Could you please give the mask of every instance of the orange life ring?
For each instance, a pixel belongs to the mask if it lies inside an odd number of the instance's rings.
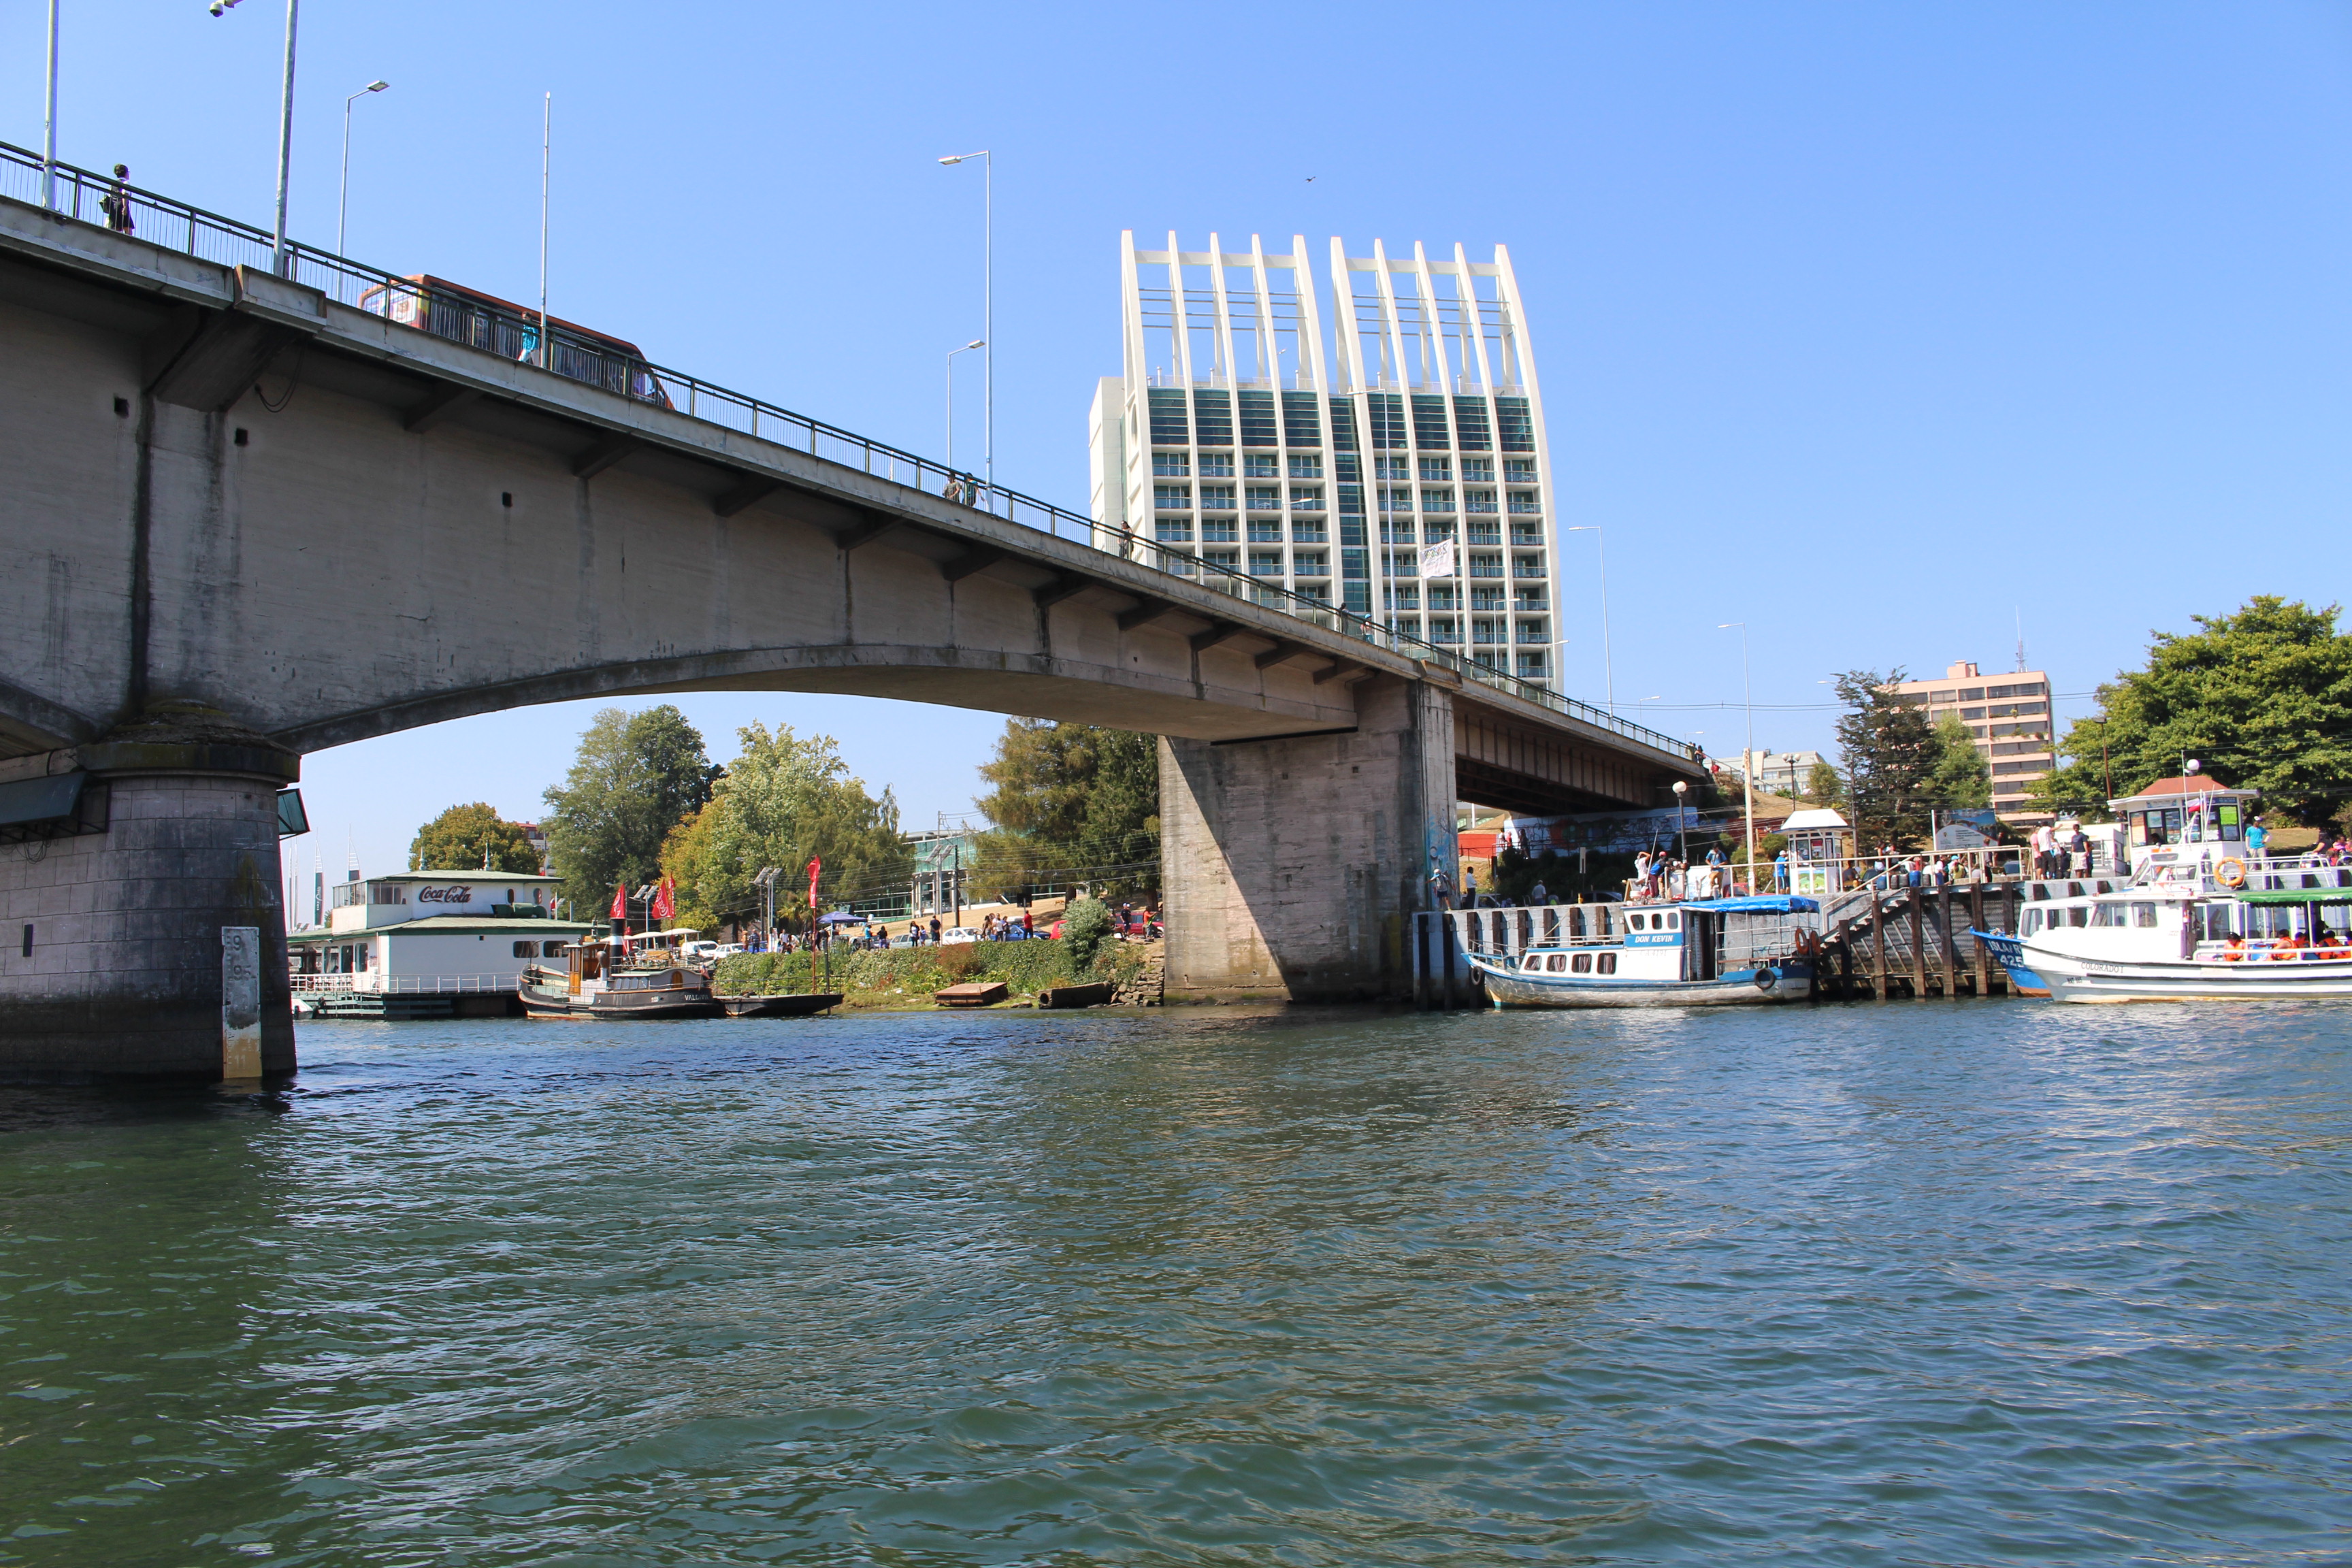
[[[2225,887],[2233,889],[2243,887],[2246,878],[2246,865],[2242,859],[2231,856],[2218,862],[2213,869],[2216,879]]]

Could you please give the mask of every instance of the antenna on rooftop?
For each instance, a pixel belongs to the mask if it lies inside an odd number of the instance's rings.
[[[2025,644],[2022,633],[2021,606],[2016,609],[2017,620],[2016,672],[2022,673],[2028,669],[2026,656]]]

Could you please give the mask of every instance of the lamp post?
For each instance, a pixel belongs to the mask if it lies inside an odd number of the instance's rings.
[[[990,510],[993,510],[993,373],[992,324],[992,153],[988,149],[971,153],[940,157],[939,163],[949,167],[974,158],[985,162],[984,193],[984,303],[982,345],[988,347],[984,358],[984,472]]]
[[[339,184],[338,220],[336,251],[338,256],[344,254],[347,211],[349,162],[352,106],[358,99],[388,89],[390,83],[379,79],[368,84],[360,91],[347,97]]]
[[[293,92],[296,66],[299,0],[288,0],[284,61],[281,86],[281,112],[275,226],[273,236],[273,270],[281,277],[290,275],[290,258],[287,237],[287,224],[289,182]],[[241,0],[210,0],[207,9],[217,19]]]
[[[1749,894],[1756,891],[1754,813],[1753,809],[1755,757],[1753,736],[1752,683],[1747,622],[1719,624],[1717,629],[1738,629],[1741,631],[1744,700],[1746,711],[1746,737],[1742,768],[1745,802],[1745,851],[1747,858]]]
[[[47,46],[44,147],[44,211],[54,211],[56,207],[57,122],[59,0],[50,0],[47,16]]]
[[[946,436],[947,465],[952,480],[955,475],[953,436],[954,416],[954,392],[952,375],[952,361],[959,353],[986,347],[986,339],[976,339],[949,353],[946,357],[947,369]]]
[[[541,289],[538,363],[542,369],[551,366],[548,305],[548,266],[551,195],[550,179],[551,143],[551,89],[547,89],[543,101],[541,204],[540,244]]]
[[[1604,666],[1608,709],[1613,718],[1615,714],[1613,700],[1613,658],[1611,646],[1605,568],[1605,532],[1602,525],[1579,525],[1567,528],[1564,532],[1594,531],[1596,536],[1604,644]]]
[[[1684,813],[1685,801],[1688,791],[1687,782],[1678,779],[1674,782],[1672,788],[1676,803],[1680,858],[1684,865],[1687,868],[1687,835],[1686,817]]]

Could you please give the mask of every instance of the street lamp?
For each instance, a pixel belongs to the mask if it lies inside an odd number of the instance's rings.
[[[273,236],[273,269],[278,276],[289,276],[291,268],[287,238],[287,225],[292,124],[292,101],[296,60],[299,0],[288,0],[284,61],[281,88],[281,111],[275,230]],[[217,19],[240,0],[210,0],[207,9]]]
[[[1744,706],[1746,710],[1746,738],[1742,769],[1745,803],[1745,832],[1749,894],[1756,891],[1755,858],[1755,824],[1753,808],[1755,758],[1753,741],[1752,681],[1750,671],[1747,622],[1719,624],[1717,629],[1739,629],[1742,633]]]
[[[1677,779],[1673,783],[1672,789],[1676,800],[1677,821],[1680,852],[1678,857],[1685,866],[1688,866],[1687,845],[1687,818],[1684,812],[1685,799],[1688,791],[1688,784],[1685,781]]]
[[[986,167],[984,184],[984,304],[982,346],[992,342],[992,153],[987,149],[971,153],[944,156],[938,160],[940,164],[950,166],[973,159],[983,160]],[[984,468],[990,508],[993,510],[993,349],[990,345],[984,357]]]
[[[43,210],[54,211],[56,207],[57,119],[59,0],[50,0],[47,16],[47,89],[45,102],[44,178]]]
[[[954,414],[954,395],[952,374],[952,363],[954,357],[962,353],[986,347],[986,339],[975,339],[949,353],[946,357],[947,370],[946,439],[947,463],[952,480],[955,475],[953,436]]]
[[[349,155],[351,138],[352,104],[360,98],[387,89],[390,85],[387,80],[378,79],[368,84],[358,92],[347,97],[339,185],[338,220],[336,253],[340,257],[344,253],[348,188]]]
[[[1602,525],[1579,525],[1567,528],[1564,532],[1594,531],[1596,535],[1604,643],[1604,665],[1608,710],[1615,717],[1613,700],[1613,658],[1611,647],[1605,568],[1605,532]]]

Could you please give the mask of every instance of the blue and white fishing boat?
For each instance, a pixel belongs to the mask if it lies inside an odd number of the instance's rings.
[[[1806,1000],[1811,994],[1821,939],[1808,915],[1818,914],[1818,903],[1802,896],[1768,895],[1656,905],[1579,905],[1538,912],[1560,917],[1520,954],[1468,953],[1464,955],[1483,978],[1487,997],[1495,1006],[1558,1008],[1721,1005]]]

